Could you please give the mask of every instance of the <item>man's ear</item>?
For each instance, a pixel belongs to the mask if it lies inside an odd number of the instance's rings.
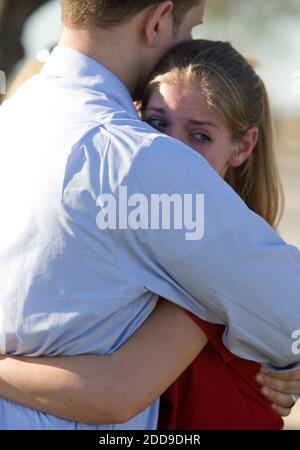
[[[172,36],[174,29],[174,24],[173,13],[174,5],[171,0],[167,0],[157,6],[151,8],[147,16],[146,21],[144,25],[144,30],[148,47],[152,48],[157,46],[162,36]]]
[[[249,159],[257,143],[259,131],[257,127],[250,127],[244,136],[236,145],[236,147],[228,163],[229,167],[236,168],[242,165],[245,161]]]

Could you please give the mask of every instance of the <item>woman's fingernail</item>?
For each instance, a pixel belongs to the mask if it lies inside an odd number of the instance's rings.
[[[264,386],[261,390],[264,395],[268,396],[269,394],[269,389],[265,387]]]
[[[264,380],[262,375],[257,375],[256,379],[259,383],[263,383],[263,379]]]

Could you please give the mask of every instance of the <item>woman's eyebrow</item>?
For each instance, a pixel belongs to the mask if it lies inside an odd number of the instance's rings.
[[[219,128],[218,125],[215,124],[211,122],[207,121],[202,121],[194,119],[189,120],[189,123],[195,125],[204,125],[213,127],[218,129]]]
[[[154,107],[149,106],[151,107],[147,107],[146,110],[149,111],[147,110],[152,110],[152,111],[160,113],[164,113],[166,111],[162,108]]]

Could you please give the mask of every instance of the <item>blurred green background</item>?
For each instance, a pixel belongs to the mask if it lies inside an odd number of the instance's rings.
[[[257,70],[266,83],[270,93],[276,124],[276,142],[281,171],[286,197],[285,213],[280,226],[280,231],[284,238],[300,248],[300,43],[300,0],[207,0],[205,23],[195,31],[195,37],[230,41],[235,47],[254,61]],[[57,42],[61,30],[59,0],[0,0],[0,67],[11,80],[25,61],[31,58],[43,61],[47,58],[47,50]],[[300,404],[287,422],[287,428],[300,429]]]

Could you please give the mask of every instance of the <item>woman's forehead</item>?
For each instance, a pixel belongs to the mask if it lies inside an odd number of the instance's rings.
[[[159,112],[173,113],[180,117],[191,120],[205,117],[208,119],[218,122],[222,120],[220,112],[209,104],[206,96],[199,85],[197,86],[193,85],[181,86],[176,84],[162,83],[153,89],[150,95],[147,110],[153,109]]]
[[[170,108],[184,106],[188,105],[190,108],[195,107],[206,103],[205,96],[200,87],[193,86],[189,85],[182,85],[165,83],[161,83],[161,84],[152,90],[149,100],[149,104],[154,103],[158,103],[164,104]]]

